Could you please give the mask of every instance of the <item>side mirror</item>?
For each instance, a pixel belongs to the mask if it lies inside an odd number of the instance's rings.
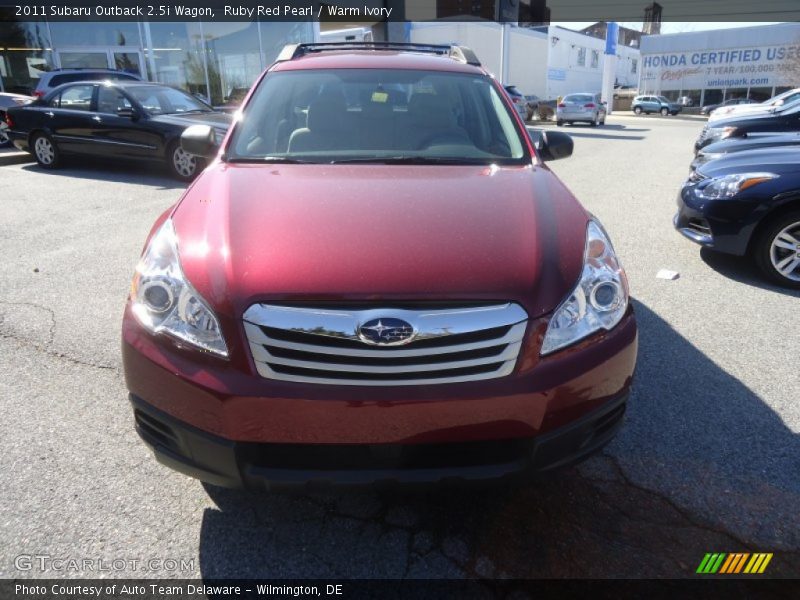
[[[566,158],[572,155],[574,146],[573,140],[569,134],[556,131],[540,131],[541,141],[537,147],[539,154],[543,161],[551,161]]]
[[[215,133],[212,127],[205,125],[192,125],[185,129],[181,135],[180,142],[183,150],[190,154],[206,158],[213,157],[216,153],[217,146]]]
[[[119,108],[117,111],[117,116],[124,118],[129,118],[133,120],[138,119],[138,114],[135,109],[131,108]]]

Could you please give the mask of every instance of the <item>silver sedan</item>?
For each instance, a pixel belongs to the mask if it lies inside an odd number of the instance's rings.
[[[600,94],[586,93],[574,93],[566,96],[558,103],[556,113],[556,125],[561,126],[565,123],[572,124],[576,122],[586,122],[593,126],[601,125],[605,124],[607,113],[606,104],[602,102]]]

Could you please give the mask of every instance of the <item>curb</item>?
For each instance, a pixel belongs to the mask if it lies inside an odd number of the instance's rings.
[[[34,162],[34,159],[32,155],[22,151],[16,151],[4,152],[0,151],[0,166],[5,166],[30,162]]]

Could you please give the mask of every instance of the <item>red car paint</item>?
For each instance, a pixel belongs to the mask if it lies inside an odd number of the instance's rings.
[[[415,444],[530,438],[563,426],[629,391],[636,359],[637,331],[631,307],[618,325],[543,358],[539,353],[549,318],[580,278],[589,215],[549,168],[539,161],[528,136],[523,136],[533,161],[525,166],[443,166],[288,164],[230,164],[220,155],[152,229],[171,216],[179,242],[181,265],[186,277],[216,313],[230,353],[227,359],[205,354],[171,337],[147,332],[126,307],[123,325],[123,359],[129,392],[176,420],[215,436],[233,441],[302,444]],[[333,386],[267,380],[257,373],[244,331],[242,313],[255,302],[368,302],[377,304],[428,301],[515,301],[529,314],[528,326],[514,372],[507,377],[464,383],[410,386]],[[398,68],[482,72],[479,68],[439,57],[386,53],[320,54],[276,64],[270,70],[337,68]],[[495,83],[521,131],[525,128],[499,85]]]

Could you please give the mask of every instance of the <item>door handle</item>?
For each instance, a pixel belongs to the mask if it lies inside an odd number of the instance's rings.
[[[101,117],[97,116],[95,116],[91,118],[93,119],[93,120],[99,123],[102,121]]]
[[[51,111],[49,111],[45,113],[47,116],[51,117],[51,118],[55,116],[53,112]]]

